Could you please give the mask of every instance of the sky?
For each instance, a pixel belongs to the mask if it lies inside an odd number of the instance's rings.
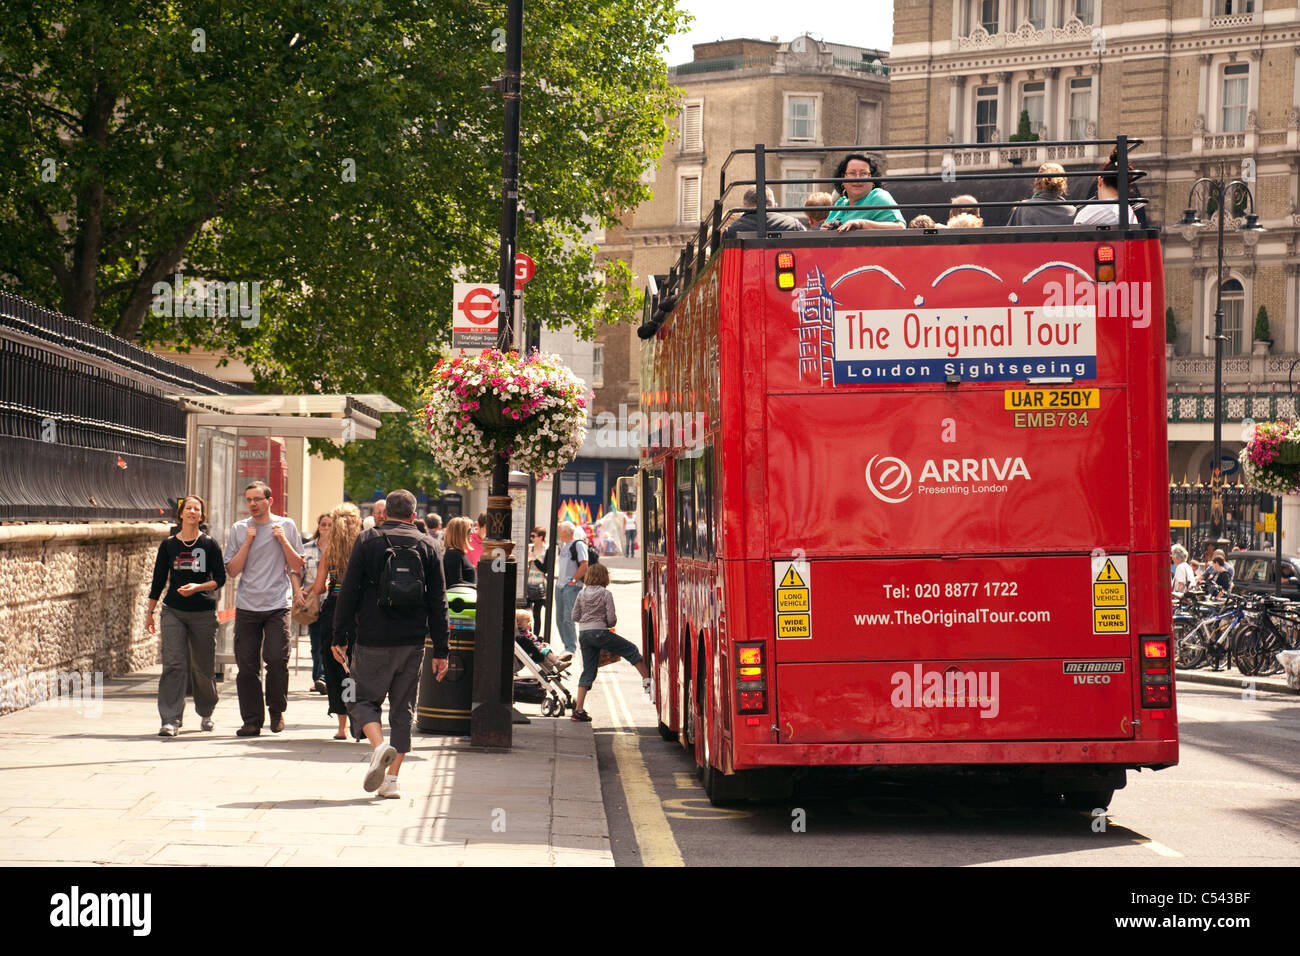
[[[893,0],[858,0],[854,4],[843,0],[679,0],[679,7],[695,16],[688,33],[671,38],[665,60],[670,66],[685,63],[692,59],[692,44],[724,38],[748,37],[766,40],[775,35],[784,42],[806,32],[826,41],[887,50],[892,44],[892,16]]]

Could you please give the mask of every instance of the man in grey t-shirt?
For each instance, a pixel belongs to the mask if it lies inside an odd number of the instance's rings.
[[[234,645],[238,672],[236,684],[243,724],[236,735],[253,736],[260,734],[267,708],[270,712],[272,732],[283,731],[288,688],[288,665],[290,654],[289,610],[293,593],[289,573],[303,570],[302,540],[292,519],[271,514],[272,498],[270,487],[263,481],[254,481],[246,487],[244,494],[250,517],[233,524],[224,555],[228,576],[240,576],[237,590]],[[261,661],[266,663],[266,690],[264,699],[261,676]]]

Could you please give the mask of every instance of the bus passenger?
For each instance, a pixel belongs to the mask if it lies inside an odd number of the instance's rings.
[[[759,222],[757,211],[757,187],[751,186],[746,190],[743,200],[744,206],[750,210],[725,229],[723,233],[723,238],[732,238],[741,232],[757,233]],[[791,216],[781,213],[774,213],[769,211],[765,213],[766,232],[806,231],[803,224]],[[765,190],[767,208],[777,205],[773,191],[768,186]]]
[[[983,219],[977,215],[966,213],[963,213],[951,216],[947,224],[949,228],[978,228],[984,225]]]
[[[952,198],[949,216],[949,223],[958,216],[969,215],[982,220],[977,198],[967,193]]]
[[[602,564],[593,564],[586,571],[583,588],[577,598],[571,613],[572,620],[577,623],[583,665],[571,721],[590,722],[591,718],[584,708],[585,699],[594,682],[602,650],[624,658],[635,666],[642,678],[643,690],[649,695],[650,682],[649,671],[640,652],[633,644],[614,633],[612,629],[617,621],[612,594],[606,589],[610,579],[607,567]]]
[[[903,216],[898,209],[871,208],[896,205],[894,198],[874,180],[863,182],[844,182],[845,179],[864,179],[881,175],[876,164],[868,157],[858,154],[851,154],[841,161],[834,176],[840,181],[836,188],[841,194],[821,228],[825,230],[846,231],[859,228],[884,229],[905,229]]]
[[[908,228],[915,229],[943,228],[944,226],[935,222],[933,218],[925,214],[920,214],[912,219],[908,224]]]
[[[831,207],[834,202],[834,196],[828,192],[820,191],[810,194],[805,201],[805,214],[809,221],[808,229],[816,230],[821,228],[830,211],[824,207]]]
[[[1110,158],[1103,166],[1096,181],[1097,189],[1096,199],[1108,201],[1101,204],[1082,206],[1074,219],[1074,225],[1115,225],[1119,223],[1118,200],[1118,168],[1117,151],[1112,151]],[[1139,225],[1139,220],[1131,203],[1128,208],[1129,225]],[[1133,169],[1130,163],[1129,170]]]
[[[1064,168],[1059,164],[1047,161],[1038,168],[1039,176],[1033,181],[1033,194],[1014,208],[1008,221],[1009,226],[1069,225],[1073,223],[1076,215],[1075,206],[1065,203],[1068,184]]]

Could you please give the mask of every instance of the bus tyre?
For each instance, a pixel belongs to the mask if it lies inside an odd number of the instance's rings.
[[[678,733],[672,730],[662,721],[658,721],[658,732],[663,740],[671,742],[677,741],[678,737]]]
[[[1099,789],[1095,790],[1081,790],[1067,791],[1063,793],[1063,804],[1065,808],[1072,810],[1091,811],[1098,808],[1107,808],[1113,798],[1114,789]]]
[[[745,800],[748,796],[743,774],[726,775],[706,763],[702,768],[702,782],[706,795],[713,806],[725,806]]]

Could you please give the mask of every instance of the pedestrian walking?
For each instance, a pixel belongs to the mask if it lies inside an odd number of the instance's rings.
[[[172,535],[160,543],[153,572],[146,623],[147,633],[156,634],[155,613],[159,597],[167,587],[161,614],[161,656],[163,668],[158,687],[158,708],[161,720],[160,737],[177,737],[183,717],[187,683],[192,684],[195,708],[201,719],[201,730],[210,732],[214,726],[212,715],[219,698],[214,680],[217,596],[227,577],[219,546],[206,532],[206,504],[199,496],[191,495],[182,500]]]
[[[565,651],[572,654],[577,650],[577,633],[573,623],[572,614],[588,565],[587,544],[575,538],[575,525],[565,520],[557,525],[557,537],[555,611],[557,626]]]
[[[446,546],[442,558],[445,586],[451,587],[461,584],[476,584],[476,569],[467,556],[472,526],[469,517],[459,516],[451,519],[446,528],[445,537]]]
[[[313,593],[321,600],[320,625],[321,642],[324,649],[324,681],[328,700],[327,713],[337,718],[338,725],[334,740],[348,740],[348,710],[344,695],[352,645],[346,643],[344,661],[339,661],[333,653],[335,612],[345,570],[356,540],[363,528],[359,508],[350,502],[344,502],[333,510],[330,533],[324,545],[320,570],[313,584]]]
[[[289,618],[292,590],[289,573],[303,570],[302,542],[296,524],[290,518],[273,514],[272,490],[265,482],[255,481],[247,485],[243,494],[250,516],[232,525],[225,552],[226,572],[232,577],[238,577],[234,643],[238,672],[236,685],[243,722],[237,736],[259,736],[269,708],[271,732],[282,732],[287,701],[290,646]],[[266,666],[266,683],[264,696],[261,672],[262,661]]]
[[[388,798],[399,798],[398,775],[404,755],[410,751],[410,734],[426,634],[431,641],[433,675],[440,682],[448,670],[449,630],[446,599],[441,567],[429,538],[414,529],[415,496],[401,488],[388,495],[386,522],[360,534],[349,558],[335,612],[334,657],[342,663],[346,642],[355,636],[351,667],[355,700],[349,703],[350,717],[371,744],[372,754],[362,788]],[[388,697],[390,740],[385,743],[382,733],[382,703]]]
[[[540,526],[535,526],[530,536],[526,577],[526,598],[530,606],[534,622],[540,626],[541,614],[546,598],[546,582],[547,558],[546,531]]]
[[[319,605],[319,598],[313,598],[313,587],[319,568],[324,546],[328,540],[329,532],[333,520],[330,512],[319,515],[315,533],[304,542],[303,556],[304,566],[301,574],[290,574],[293,590],[293,605],[296,611],[307,612],[314,599]],[[329,656],[328,644],[322,644],[320,636],[321,622],[317,605],[317,617],[307,625],[312,657],[312,690],[317,693],[326,694],[327,688],[324,679],[324,657]]]
[[[633,644],[614,633],[612,629],[617,622],[613,598],[608,589],[610,571],[602,564],[594,564],[586,570],[585,584],[577,598],[571,617],[578,626],[583,665],[571,720],[581,722],[590,722],[591,718],[584,708],[585,699],[594,682],[602,650],[624,658],[634,665],[643,679],[643,690],[649,690],[649,673],[640,652]]]
[[[626,555],[630,557],[635,557],[635,552],[637,532],[636,516],[634,511],[627,511],[626,516],[625,534],[626,536]]]

